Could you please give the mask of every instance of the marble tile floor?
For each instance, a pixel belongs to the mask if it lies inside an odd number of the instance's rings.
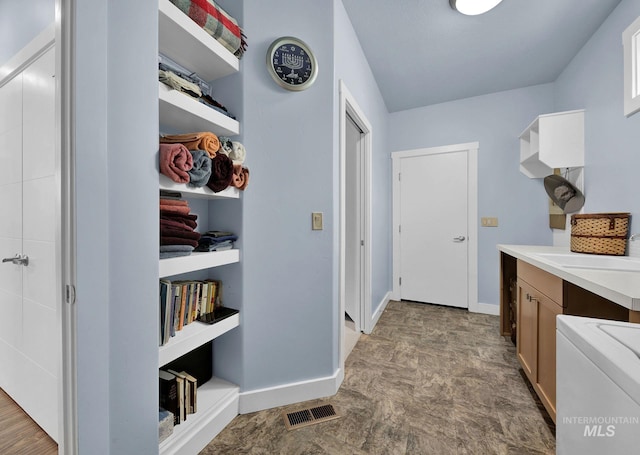
[[[347,360],[344,381],[338,393],[332,397],[238,416],[202,451],[202,455],[225,454],[331,455],[390,454],[440,455],[457,454],[487,455],[492,454],[555,454],[555,436],[521,374],[513,343],[499,335],[498,316],[474,314],[465,310],[417,303],[391,301],[371,335],[362,335]],[[289,431],[285,427],[280,413],[331,402],[343,416],[339,419]]]

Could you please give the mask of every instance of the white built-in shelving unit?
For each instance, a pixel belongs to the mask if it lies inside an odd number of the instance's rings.
[[[555,168],[579,168],[584,166],[584,110],[568,111],[541,115],[535,118],[520,135],[520,171],[530,178],[542,178],[553,173]]]
[[[239,71],[239,62],[237,58],[184,14],[168,0],[159,0],[159,51],[187,69],[196,72],[203,80],[212,81]],[[161,454],[196,454],[222,430],[238,413],[239,389],[237,385],[215,377],[215,370],[213,378],[197,388],[197,413],[189,415],[187,420],[174,427],[173,434],[158,445]],[[218,135],[233,136],[239,134],[240,128],[239,122],[197,101],[158,82],[159,88],[159,124],[178,133],[209,131]],[[196,321],[187,325],[159,349],[158,359],[159,368],[200,346],[217,338],[240,325],[239,313],[213,324],[206,324]],[[181,274],[209,269],[239,262],[241,253],[236,249],[224,251],[207,253],[193,253],[189,256],[161,259],[159,265],[159,278],[167,278]],[[181,192],[186,198],[204,198],[213,201],[224,199],[239,199],[239,191],[235,188],[228,188],[216,194],[207,188],[194,188],[174,182],[160,174],[159,188]]]

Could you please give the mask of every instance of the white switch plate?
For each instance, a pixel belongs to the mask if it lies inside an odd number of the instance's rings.
[[[323,230],[323,213],[321,212],[312,212],[312,230]]]

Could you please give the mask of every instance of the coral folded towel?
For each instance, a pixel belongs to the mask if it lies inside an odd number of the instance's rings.
[[[181,206],[163,205],[161,202],[160,207],[161,214],[175,214],[188,215],[190,212],[190,208],[186,206]]]
[[[244,167],[240,164],[234,164],[233,174],[232,183],[231,181],[232,186],[236,187],[241,190],[245,190],[248,184],[249,178],[249,172],[248,168]]]
[[[187,200],[173,199],[164,198],[160,198],[160,204],[164,206],[172,205],[173,206],[188,206],[188,202]]]
[[[159,160],[160,168],[160,172],[168,177],[172,180],[178,183],[188,183],[190,179],[188,172],[193,168],[193,158],[188,149],[183,144],[160,144],[160,156]]]
[[[160,139],[160,143],[182,144],[189,150],[204,150],[212,159],[216,154],[220,147],[220,143],[218,138],[214,133],[208,132],[197,132],[195,133],[191,133],[171,135],[162,136]]]
[[[229,157],[223,154],[217,154],[212,160],[212,173],[207,185],[212,191],[216,193],[221,191],[228,187],[231,183],[233,178],[233,162]]]

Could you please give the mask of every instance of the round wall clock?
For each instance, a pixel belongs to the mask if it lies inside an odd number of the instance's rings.
[[[293,37],[282,37],[275,40],[270,46],[267,53],[266,60],[268,70],[275,82],[283,88],[294,91],[299,91],[304,90],[311,86],[315,80],[317,75],[318,65],[314,55],[306,44],[302,41]]]

